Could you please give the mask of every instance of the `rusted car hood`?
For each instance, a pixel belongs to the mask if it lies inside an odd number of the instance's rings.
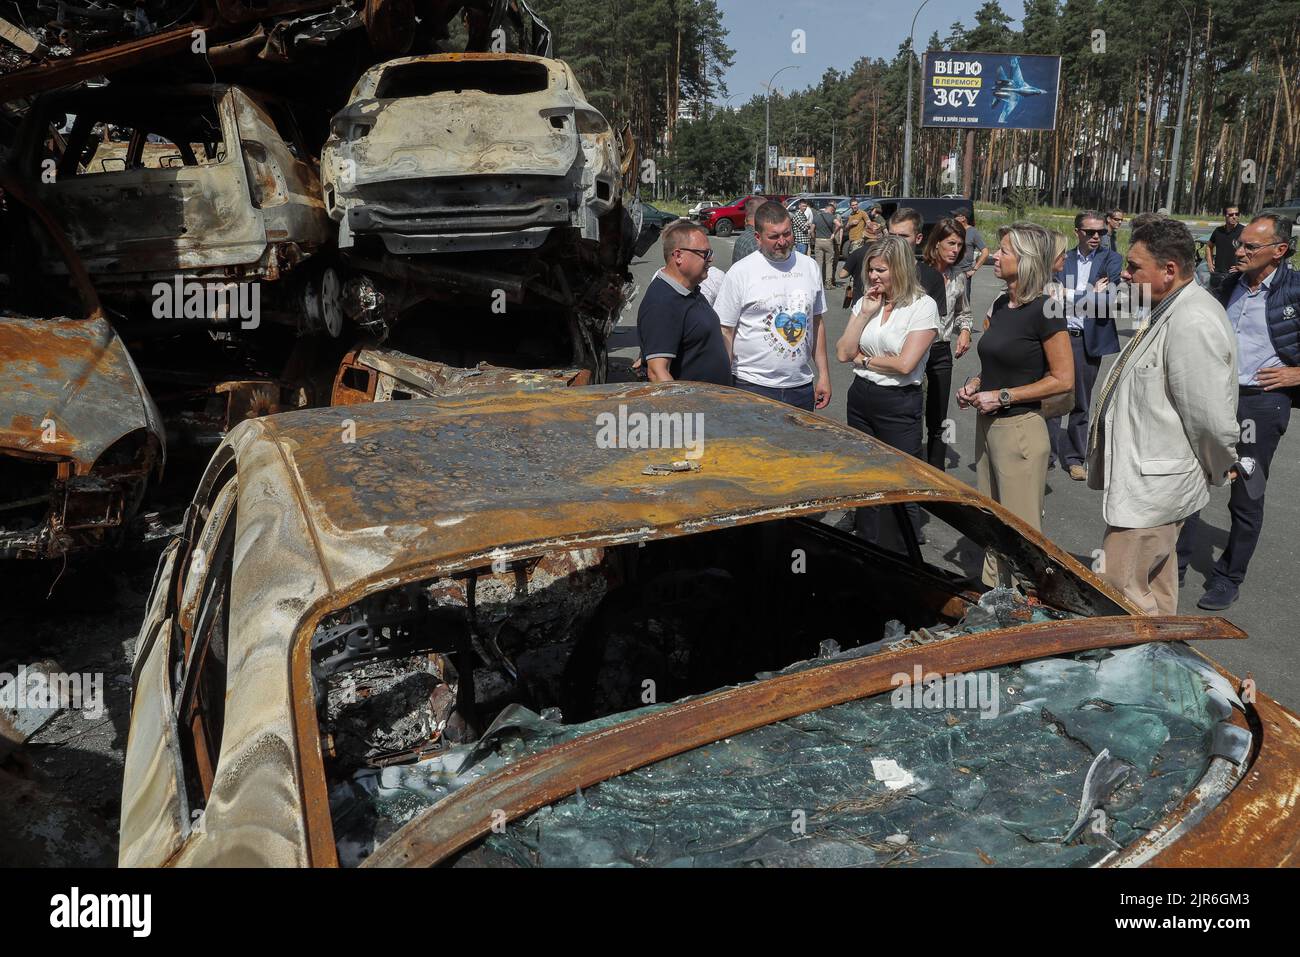
[[[0,375],[5,383],[4,397],[0,402],[0,450],[70,458],[80,475],[90,470],[100,455],[116,441],[135,430],[148,429],[162,442],[163,432],[160,417],[125,347],[110,324],[105,319],[38,319],[4,317],[0,319]]]

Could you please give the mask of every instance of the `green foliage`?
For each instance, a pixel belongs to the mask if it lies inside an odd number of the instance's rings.
[[[723,111],[712,117],[678,124],[673,156],[664,164],[679,195],[731,198],[748,188],[746,178],[754,160],[753,138],[749,137],[738,119],[728,111]]]
[[[1120,202],[1118,181],[1102,167],[1105,155],[1112,171],[1127,160],[1132,185],[1123,202],[1131,212],[1163,205],[1189,25],[1178,4],[1131,0],[1024,0],[1024,20],[1017,24],[996,0],[981,0],[969,23],[957,22],[927,41],[927,49],[1054,54],[1062,56],[1059,130],[1039,133],[982,130],[973,134],[973,196],[1000,203],[1007,174],[1030,163],[1043,170],[1052,203]],[[614,124],[630,123],[644,156],[667,157],[658,163],[673,193],[738,194],[762,150],[767,128],[764,95],[730,99],[727,110],[707,106],[727,96],[722,78],[733,57],[715,0],[534,0],[533,5],[554,31],[557,55],[571,62],[590,98]],[[1300,191],[1300,0],[1183,0],[1192,19],[1192,80],[1182,145],[1180,209],[1188,208],[1193,175],[1198,174],[1193,205],[1210,209],[1232,200],[1251,210]],[[862,58],[812,76],[809,65],[782,75],[770,100],[770,141],[782,155],[816,155],[820,167],[816,180],[773,179],[774,190],[867,193],[869,182],[901,183],[909,63],[913,71],[913,191],[926,196],[951,190],[939,178],[941,160],[963,149],[965,133],[919,126],[920,48],[912,55],[904,36],[892,58]],[[676,98],[707,105],[701,119],[676,122]],[[1265,181],[1244,185],[1236,174],[1241,158],[1254,158]],[[832,127],[835,135],[835,183],[829,179]],[[1105,50],[1096,49],[1095,30],[1104,30]]]

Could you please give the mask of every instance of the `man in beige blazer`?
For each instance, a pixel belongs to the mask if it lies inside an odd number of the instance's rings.
[[[1164,218],[1135,229],[1122,278],[1150,295],[1151,314],[1116,360],[1093,404],[1087,453],[1089,487],[1103,490],[1103,514],[1106,524],[1101,575],[1149,614],[1176,614],[1178,593],[1175,545],[1181,522],[1209,502],[1208,484],[1223,485],[1228,481],[1236,458],[1237,342],[1222,306],[1194,282],[1195,244],[1185,224]]]

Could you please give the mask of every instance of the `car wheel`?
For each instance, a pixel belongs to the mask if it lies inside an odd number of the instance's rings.
[[[734,230],[734,225],[730,220],[724,218],[717,221],[715,229],[716,235],[723,237],[730,236]]]

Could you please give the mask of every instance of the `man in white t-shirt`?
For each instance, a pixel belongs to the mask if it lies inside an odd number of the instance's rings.
[[[760,255],[739,260],[728,272],[714,304],[728,349],[733,357],[736,387],[808,410],[825,408],[832,397],[823,322],[826,307],[821,273],[813,259],[795,251],[791,215],[777,202],[767,202],[755,213],[754,226]]]

